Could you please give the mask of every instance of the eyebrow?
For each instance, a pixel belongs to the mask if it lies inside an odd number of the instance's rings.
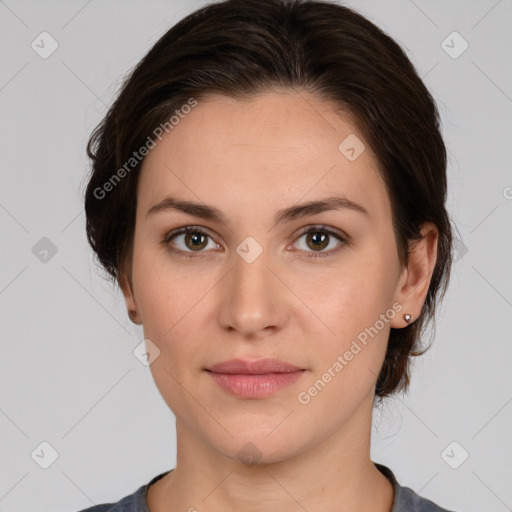
[[[274,217],[274,226],[283,222],[290,221],[310,215],[321,213],[326,211],[346,209],[357,212],[370,219],[370,214],[366,208],[359,204],[346,198],[340,197],[329,197],[327,198],[313,201],[292,206],[282,210],[277,211]],[[228,224],[226,218],[222,212],[216,208],[208,205],[187,201],[183,201],[171,196],[168,196],[160,202],[149,209],[146,214],[146,218],[159,212],[174,210],[193,216],[213,221],[219,223]]]

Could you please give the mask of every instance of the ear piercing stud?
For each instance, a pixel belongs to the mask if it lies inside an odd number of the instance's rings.
[[[404,314],[404,318],[407,323],[411,323],[410,322],[412,318],[410,314]]]

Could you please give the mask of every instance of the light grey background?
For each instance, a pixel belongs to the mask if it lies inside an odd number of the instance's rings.
[[[150,373],[131,353],[143,338],[143,330],[129,322],[122,297],[100,278],[85,238],[82,187],[89,164],[84,152],[88,136],[109,107],[123,77],[170,26],[205,2],[169,0],[133,1],[0,1],[0,106],[1,112],[0,241],[0,512],[75,511],[97,503],[119,500],[159,473],[175,466],[175,420],[158,393]],[[512,106],[512,1],[365,0],[345,2],[363,13],[403,45],[439,104],[449,156],[449,209],[461,236],[452,281],[437,322],[433,348],[416,363],[410,394],[388,402],[383,413],[375,413],[371,457],[393,469],[400,483],[451,510],[468,512],[512,510],[511,444],[512,410],[511,364],[512,356],[512,179],[511,164]],[[30,45],[45,30],[58,42],[58,49],[44,60]],[[470,44],[458,58],[450,57],[441,44],[455,30]],[[43,263],[32,250],[43,236],[51,240],[58,252]],[[47,441],[59,456],[46,470],[39,466],[52,455]],[[459,463],[464,449],[470,457],[456,470],[445,462]],[[456,51],[463,42],[452,37],[444,44]],[[455,440],[458,444],[453,451],[444,451]]]

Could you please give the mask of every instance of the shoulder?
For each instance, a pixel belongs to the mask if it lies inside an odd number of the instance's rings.
[[[393,506],[391,512],[454,512],[441,507],[433,502],[419,495],[409,487],[403,487],[398,483],[394,474],[388,467],[375,463],[376,467],[391,481],[394,489],[394,497]]]
[[[111,504],[106,504],[96,505],[80,511],[78,512],[107,512],[111,511],[113,506],[116,505],[113,503],[109,503]]]
[[[148,512],[146,497],[149,487],[158,480],[167,474],[169,470],[154,477],[147,483],[141,486],[134,492],[124,497],[117,502],[98,504],[88,508],[78,511],[81,512]]]
[[[407,487],[400,487],[400,496],[397,505],[398,507],[396,512],[404,511],[417,512],[454,512],[441,507],[433,502],[420,496],[411,489]]]
[[[145,493],[144,488],[148,486],[142,486],[135,492],[122,498],[122,499],[116,502],[99,504],[79,511],[80,512],[146,512],[148,507],[144,508],[145,504],[141,502],[141,497],[145,497]]]

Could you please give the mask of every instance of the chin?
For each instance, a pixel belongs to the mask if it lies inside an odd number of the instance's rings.
[[[300,440],[295,438],[288,432],[284,430],[279,434],[277,430],[267,437],[267,433],[263,433],[260,429],[254,428],[249,429],[233,437],[225,436],[221,439],[210,439],[212,447],[218,452],[227,457],[240,462],[249,467],[257,465],[273,464],[285,461],[295,457],[305,450],[309,443],[302,444]]]

